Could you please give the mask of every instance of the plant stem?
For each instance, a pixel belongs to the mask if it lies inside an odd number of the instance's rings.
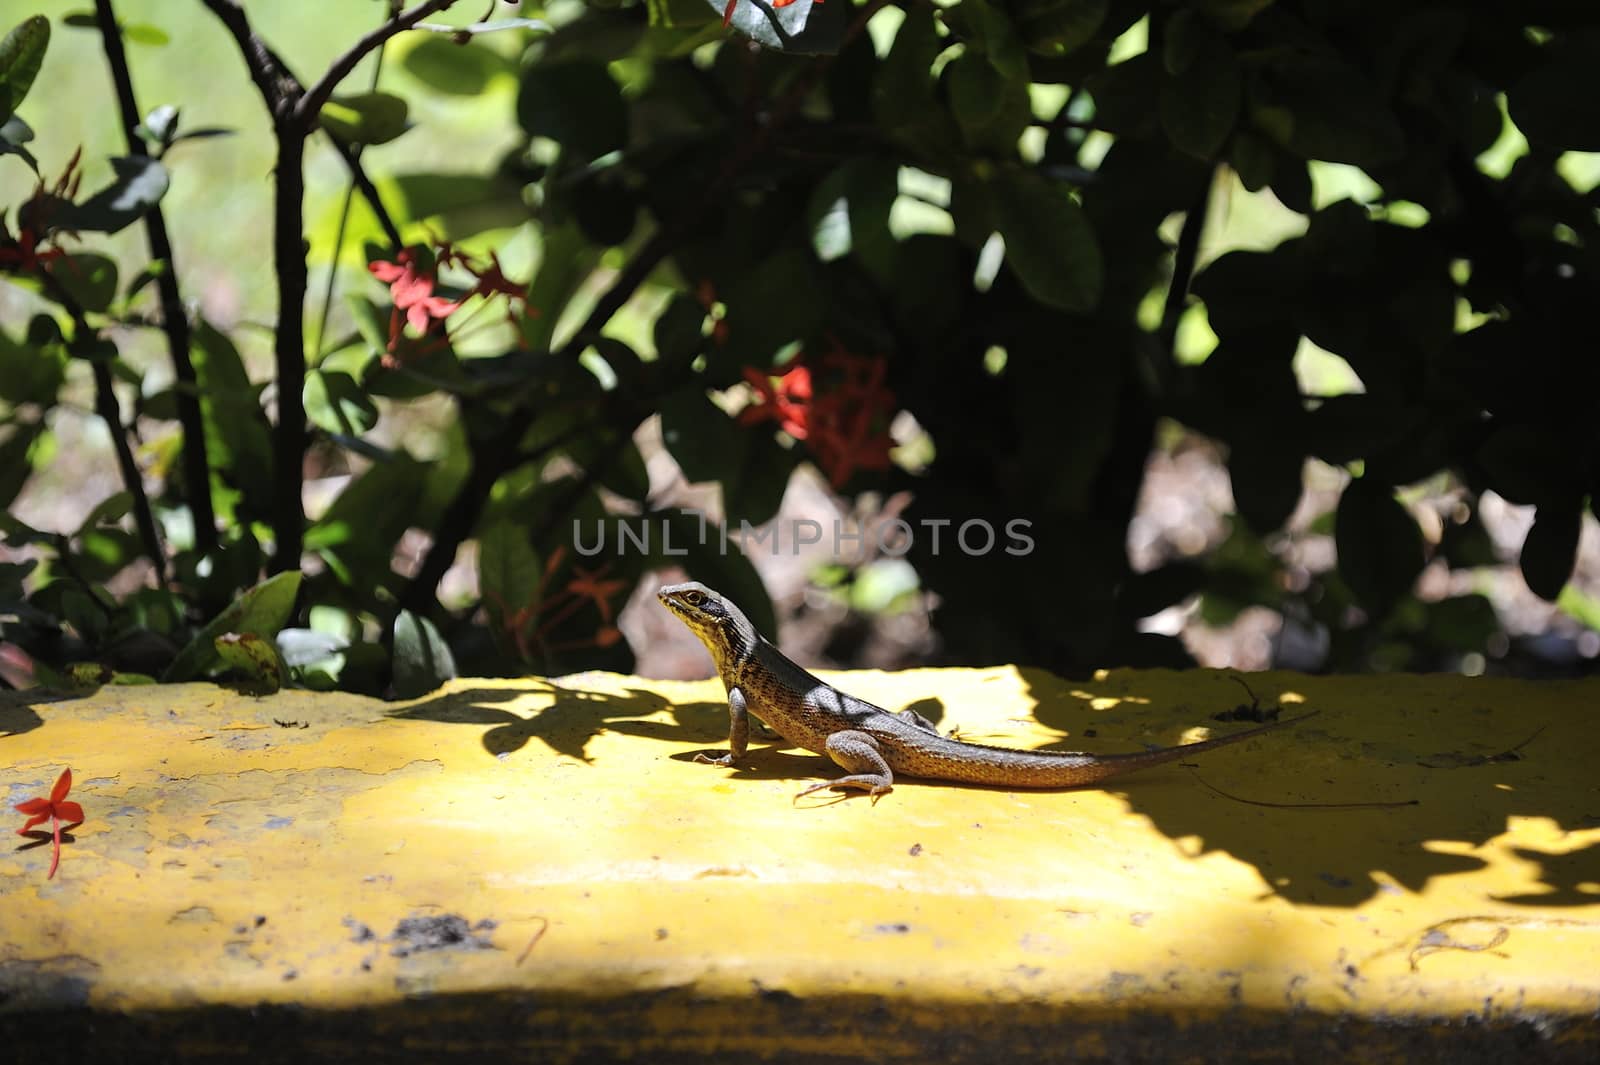
[[[158,585],[166,585],[166,561],[158,530],[139,469],[127,439],[127,430],[122,421],[120,405],[114,390],[114,382],[108,362],[102,359],[90,360],[95,384],[95,411],[108,426],[124,486],[133,500],[133,512],[144,550],[154,566]],[[75,341],[92,335],[96,332],[88,322],[85,310],[65,287],[45,269],[41,268],[36,275],[50,298],[65,308],[73,322]]]
[[[203,556],[215,553],[218,543],[210,480],[210,471],[197,378],[190,352],[191,347],[189,321],[181,297],[176,265],[161,206],[157,204],[143,217],[152,259],[166,265],[155,278],[161,305],[162,323],[178,388],[174,389],[178,419],[183,435],[182,458],[187,499],[192,510],[196,550]],[[123,131],[131,155],[148,156],[148,148],[135,131],[141,121],[128,64],[111,0],[95,0],[96,15],[118,102]]]

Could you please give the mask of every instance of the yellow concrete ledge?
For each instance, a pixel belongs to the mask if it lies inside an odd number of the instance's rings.
[[[410,705],[299,691],[258,699],[203,685],[110,689],[82,697],[0,696],[0,795],[8,815],[71,766],[87,820],[64,846],[59,873],[46,881],[51,849],[8,834],[0,855],[0,1059],[33,1062],[94,1060],[344,1060],[737,1061],[1264,1060],[1599,1060],[1600,1045],[1600,683],[1537,684],[1441,677],[1311,678],[1280,673],[1248,677],[1263,703],[1323,711],[1307,724],[1095,790],[1029,793],[902,781],[878,803],[791,795],[833,767],[811,755],[756,746],[736,770],[694,764],[692,754],[725,742],[721,686],[591,674],[552,680],[464,680]],[[837,675],[837,684],[894,710],[910,705],[974,741],[1115,752],[1196,738],[1244,694],[1222,673],[1116,672],[1086,683],[1000,668]]]

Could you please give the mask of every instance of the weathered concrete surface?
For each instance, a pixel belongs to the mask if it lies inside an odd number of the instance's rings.
[[[1248,677],[1264,704],[1323,711],[1303,726],[1119,781],[1111,791],[1011,792],[904,781],[878,803],[791,795],[833,766],[802,752],[756,748],[736,771],[692,763],[692,753],[725,743],[721,685],[605,676],[462,682],[408,705],[298,691],[260,700],[204,685],[111,689],[81,698],[0,696],[0,798],[10,805],[41,794],[69,764],[86,814],[48,882],[49,845],[0,845],[0,1044],[28,1063],[92,1059],[303,1060],[306,1055],[433,1062],[501,1055],[546,1061],[798,1060],[1221,1059],[1592,1060],[1600,1053],[1600,683],[1529,684],[1444,677],[1311,678],[1275,673]],[[1112,751],[1197,738],[1244,695],[1227,674],[1118,672],[1082,684],[1005,668],[839,675],[840,685],[895,710],[911,705],[976,742]]]

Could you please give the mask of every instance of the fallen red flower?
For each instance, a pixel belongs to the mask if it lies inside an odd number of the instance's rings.
[[[61,773],[53,787],[49,798],[35,798],[16,805],[15,809],[30,818],[17,833],[25,836],[36,825],[48,819],[52,823],[53,853],[47,879],[52,879],[59,865],[62,826],[64,821],[69,828],[82,823],[85,818],[81,805],[65,799],[72,785],[71,769],[67,768]]]

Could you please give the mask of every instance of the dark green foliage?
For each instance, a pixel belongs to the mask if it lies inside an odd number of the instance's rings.
[[[95,386],[94,409],[126,449],[124,488],[71,535],[45,534],[6,517],[5,540],[41,561],[0,568],[0,635],[49,667],[91,657],[117,670],[182,679],[233,669],[248,678],[414,696],[454,674],[631,667],[614,612],[647,572],[675,565],[731,595],[770,633],[776,618],[751,562],[692,516],[658,503],[634,435],[649,417],[689,482],[717,484],[729,527],[770,521],[797,466],[811,461],[838,492],[908,499],[909,563],[941,604],[935,623],[950,661],[1039,663],[1063,671],[1184,662],[1181,643],[1139,631],[1139,622],[1198,595],[1206,622],[1264,605],[1324,639],[1328,667],[1422,667],[1486,648],[1498,622],[1482,595],[1418,602],[1413,585],[1429,560],[1463,569],[1496,561],[1474,503],[1484,490],[1538,509],[1520,557],[1528,588],[1554,600],[1573,573],[1580,522],[1600,483],[1600,266],[1595,194],[1563,176],[1561,152],[1600,150],[1600,38],[1582,4],[1379,4],[1370,0],[992,0],[874,5],[876,42],[851,0],[738,1],[724,30],[725,0],[655,0],[574,8],[554,27],[519,19],[409,46],[400,63],[417,82],[461,105],[516,74],[515,118],[527,142],[492,173],[462,173],[448,161],[382,177],[396,222],[433,218],[454,245],[406,249],[427,286],[398,279],[401,248],[371,245],[372,276],[343,277],[349,335],[316,351],[275,353],[289,380],[252,380],[233,338],[197,319],[160,390],[119,354],[117,326],[152,319],[149,289],[171,281],[170,263],[118,267],[95,236],[150,220],[192,147],[159,161],[172,145],[225,131],[181,126],[179,101],[145,113],[106,187],[79,194],[49,159],[40,196],[4,207],[0,270],[50,303],[51,313],[0,328],[0,497],[12,502],[52,445],[47,415],[74,381]],[[1177,424],[1221,445],[1237,511],[1226,541],[1207,554],[1132,572],[1128,532],[1159,427]],[[511,308],[506,351],[458,349],[447,317],[488,265],[446,281],[452,257],[481,233],[516,222],[537,228],[539,269],[495,291]],[[47,121],[36,79],[51,34],[40,16],[0,40],[0,166],[35,166],[23,115]],[[434,113],[387,82],[367,92],[351,78],[304,122],[347,149],[392,140]],[[1213,258],[1203,230],[1232,178],[1305,217],[1300,236]],[[1337,506],[1312,522],[1338,546],[1337,571],[1292,574],[1277,544],[1318,461],[1350,472]],[[1363,385],[1350,395],[1307,394],[1294,362],[1306,340],[1343,358]],[[1432,543],[1408,507],[1421,481],[1458,483],[1466,506]],[[903,410],[923,432],[916,471],[886,464],[869,446]],[[458,548],[475,543],[478,596],[440,604],[436,594]],[[294,503],[305,465],[350,476],[308,519]],[[1380,191],[1359,201],[1318,193],[1330,162],[1359,168]],[[141,479],[127,430],[133,414],[172,433]],[[1200,308],[1218,343],[1202,359],[1177,357],[1179,320]],[[1532,147],[1507,170],[1479,159],[1507,128],[1499,101]],[[604,520],[648,547],[583,555]],[[393,432],[391,418],[449,409],[437,433]],[[182,438],[204,437],[206,478],[177,461]],[[193,502],[207,494],[220,529],[193,531]],[[522,57],[481,45],[490,31],[521,35]],[[276,416],[286,396],[304,402],[304,418],[285,428]],[[121,573],[154,555],[163,572]],[[980,522],[997,540],[971,551]],[[288,307],[277,329],[313,315]],[[420,299],[436,310],[406,325]]]

